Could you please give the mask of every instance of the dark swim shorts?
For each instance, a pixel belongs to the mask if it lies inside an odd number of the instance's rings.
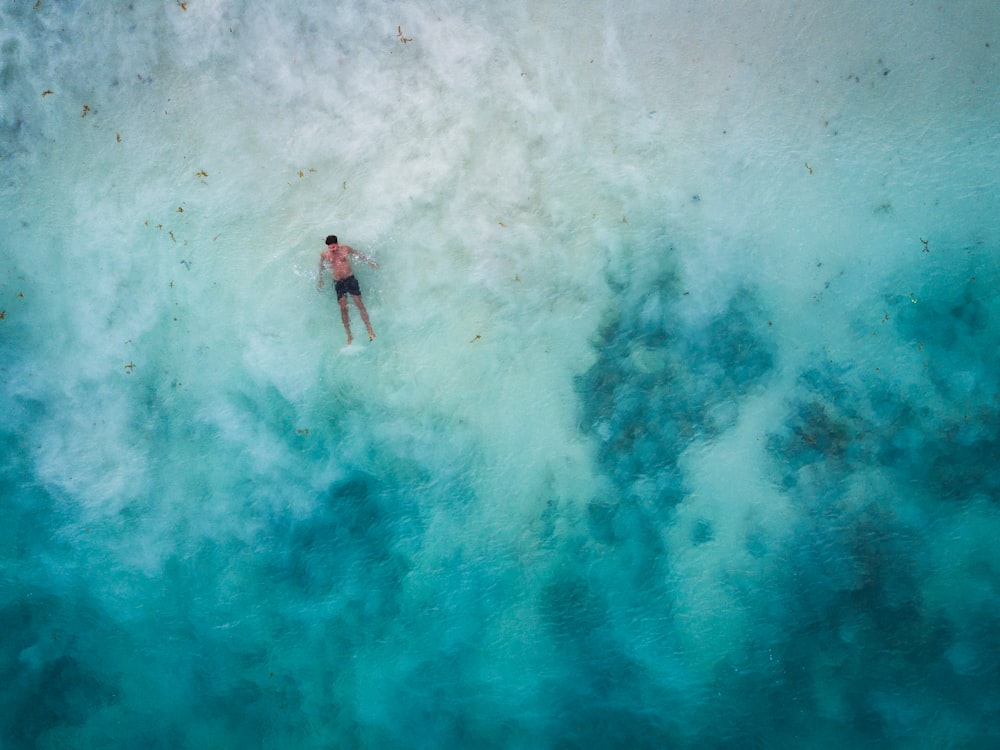
[[[361,296],[361,291],[357,280],[354,274],[344,278],[335,280],[335,287],[337,300],[349,293],[355,296]]]

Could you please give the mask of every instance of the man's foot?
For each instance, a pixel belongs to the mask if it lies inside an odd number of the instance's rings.
[[[374,340],[376,337],[375,332],[374,334],[373,330],[370,329],[368,330],[370,341]]]
[[[350,346],[353,340],[351,335],[349,334],[348,333],[347,340],[347,345]]]

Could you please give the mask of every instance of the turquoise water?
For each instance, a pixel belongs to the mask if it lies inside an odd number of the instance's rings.
[[[979,748],[1000,744],[1000,299],[1000,134],[1000,7],[993,3],[747,2],[530,3],[110,2],[8,0],[0,11],[0,571],[0,748],[332,748]],[[355,266],[378,339],[346,343],[335,299],[315,287],[318,256],[330,232],[379,261]]]

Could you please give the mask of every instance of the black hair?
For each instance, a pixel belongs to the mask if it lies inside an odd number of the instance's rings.
[[[336,235],[329,235],[326,239],[326,244],[329,245],[334,244],[338,244],[338,239]]]

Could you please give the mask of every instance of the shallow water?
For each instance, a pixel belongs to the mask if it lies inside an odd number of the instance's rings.
[[[0,499],[0,748],[113,747],[225,748],[986,747],[1000,742],[1000,474],[999,307],[1000,8],[993,3],[750,2],[532,3],[439,3],[7,2],[0,26]],[[379,267],[355,266],[378,339],[369,343],[355,310],[349,348],[332,294],[315,292],[317,257],[329,232],[377,259]]]

